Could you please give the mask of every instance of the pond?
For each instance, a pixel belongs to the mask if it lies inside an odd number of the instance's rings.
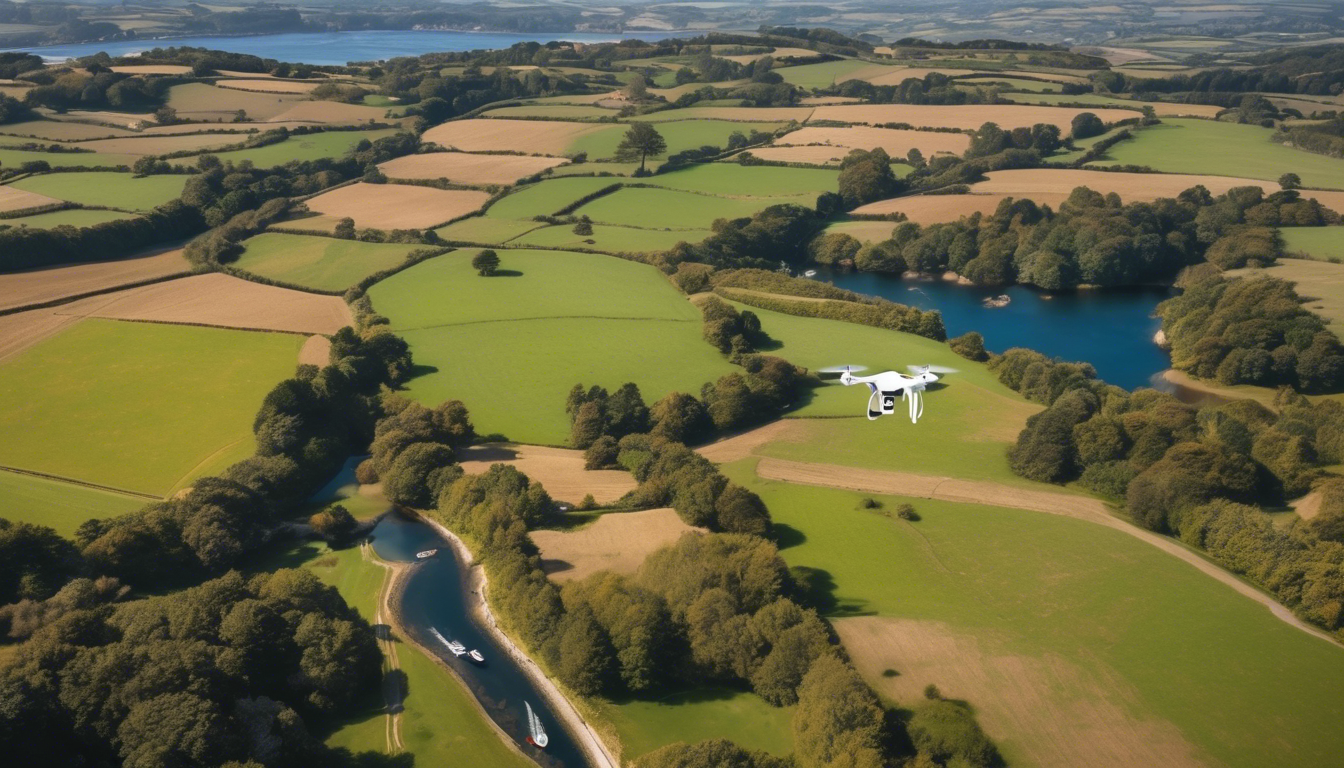
[[[396,512],[385,515],[370,534],[373,548],[384,560],[415,563],[408,577],[399,605],[402,628],[459,674],[493,720],[518,743],[522,751],[546,768],[585,768],[589,763],[578,745],[551,710],[548,700],[487,629],[477,624],[470,611],[467,581],[450,545],[431,526],[417,519]],[[537,713],[550,739],[545,752],[525,743],[527,734],[525,702]],[[487,661],[481,665],[454,656],[434,633],[481,651]],[[416,552],[438,549],[433,557],[417,561]],[[443,722],[442,727],[452,729],[452,722]]]
[[[998,353],[1012,347],[1025,347],[1068,361],[1084,361],[1093,364],[1102,380],[1128,389],[1154,385],[1154,377],[1171,366],[1168,354],[1152,341],[1162,322],[1152,315],[1158,303],[1174,294],[1169,288],[1141,287],[1050,294],[1024,286],[992,288],[960,285],[950,281],[927,279],[904,279],[893,275],[861,272],[820,271],[817,277],[841,288],[925,309],[941,311],[949,338],[974,330],[983,334],[987,349]],[[1005,307],[987,307],[983,301],[1003,293],[1011,299]]]

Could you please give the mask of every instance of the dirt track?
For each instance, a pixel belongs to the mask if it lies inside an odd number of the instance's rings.
[[[1267,607],[1277,618],[1302,631],[1330,642],[1336,642],[1332,636],[1303,622],[1277,601],[1172,539],[1142,529],[1114,517],[1102,502],[1094,498],[1014,487],[986,481],[972,481],[907,473],[762,458],[756,467],[757,474],[762,478],[787,482],[839,488],[863,492],[906,496],[1023,509],[1076,518],[1108,527],[1139,539],[1187,563],[1245,596]]]

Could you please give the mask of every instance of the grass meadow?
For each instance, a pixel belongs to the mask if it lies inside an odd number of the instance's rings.
[[[1080,520],[1012,509],[912,499],[922,521],[909,523],[858,508],[862,494],[759,480],[750,459],[726,467],[726,474],[760,493],[783,532],[783,555],[790,564],[824,570],[835,616],[888,616],[944,625],[957,637],[974,637],[982,656],[1009,658],[1028,670],[1042,666],[1057,670],[1056,687],[1040,682],[1047,697],[1063,704],[1113,696],[1128,716],[1172,723],[1210,762],[1231,768],[1269,765],[1326,766],[1338,764],[1336,713],[1344,703],[1344,649],[1288,626],[1258,605],[1159,550],[1123,533]],[[1057,747],[1039,743],[1036,728],[1016,729],[1004,724],[1020,721],[1002,708],[1027,707],[1020,716],[1045,728],[1052,715],[1051,701],[1018,701],[1019,691],[1000,690],[969,697],[1011,765],[1035,765],[1032,757]],[[960,641],[932,651],[952,655],[952,665],[980,663]],[[901,674],[905,659],[889,657],[880,660]],[[878,496],[888,510],[905,499]],[[885,683],[880,677],[869,680],[881,690]]]
[[[184,175],[158,175],[136,178],[128,173],[88,172],[70,172],[38,175],[12,182],[11,186],[31,192],[84,205],[136,211],[147,211],[179,197],[188,177]]]
[[[815,203],[815,196],[806,194],[774,197],[743,197],[729,198],[671,189],[630,187],[596,199],[579,208],[575,215],[587,215],[596,223],[671,229],[705,229],[717,219],[747,217],[771,205],[789,203],[809,206]]]
[[[267,278],[321,290],[337,291],[346,289],[370,274],[393,267],[403,262],[408,254],[417,249],[415,245],[364,242],[327,237],[276,233],[262,233],[244,242],[245,249],[233,266]]]
[[[237,163],[247,160],[260,168],[274,167],[293,161],[306,161],[342,157],[361,141],[366,139],[371,141],[396,134],[399,130],[390,128],[359,131],[331,131],[292,136],[284,141],[254,148],[212,153],[223,161]],[[198,156],[188,156],[171,161],[178,166],[196,166]]]
[[[504,107],[491,110],[482,114],[481,117],[522,118],[541,118],[555,120],[574,120],[595,119],[603,117],[616,117],[617,110],[588,105],[560,104],[529,104],[531,105]]]
[[[137,155],[105,153],[73,152],[44,152],[5,148],[0,148],[0,167],[15,168],[29,162],[42,161],[53,167],[113,167],[124,166],[129,167],[138,159]]]
[[[0,464],[153,495],[165,495],[194,477],[215,472],[253,453],[252,421],[259,403],[275,383],[293,373],[303,336],[150,323],[87,319],[0,365],[0,432],[8,436],[0,444]]]
[[[616,730],[622,746],[621,758],[624,763],[674,742],[693,743],[708,739],[727,738],[748,749],[764,751],[782,757],[788,756],[793,750],[791,720],[795,707],[773,707],[753,693],[723,689],[681,692],[656,700],[636,700],[618,703],[603,701],[594,702],[600,713]]]
[[[14,218],[0,219],[0,227],[8,226],[13,227],[24,226],[43,229],[66,225],[82,228],[120,219],[131,218],[133,214],[115,211],[96,209],[67,209],[52,212]]]
[[[631,253],[664,251],[671,248],[679,242],[698,243],[713,234],[709,229],[696,230],[658,230],[595,224],[591,235],[578,235],[573,233],[573,225],[549,226],[534,230],[510,240],[509,244],[540,246],[551,248],[584,248],[617,253]]]
[[[670,172],[636,181],[670,189],[693,191],[713,195],[771,197],[804,194],[818,195],[828,191],[835,192],[838,188],[838,170],[767,166],[745,167],[728,163],[699,164],[685,169]]]
[[[1271,142],[1272,129],[1255,126],[1186,118],[1165,118],[1161,124],[1137,131],[1132,139],[1113,145],[1099,165],[1142,165],[1166,172],[1241,176],[1275,181],[1285,172],[1298,173],[1305,188],[1344,189],[1344,160],[1306,152]]]
[[[539,215],[550,215],[585,196],[621,181],[621,179],[597,177],[575,177],[544,180],[536,184],[524,187],[492,204],[486,211],[487,218],[527,220]]]
[[[876,69],[874,64],[854,59],[842,59],[840,60],[789,67],[783,67],[776,69],[786,82],[808,89],[820,89],[829,87],[847,75],[866,69]]]
[[[525,220],[513,220],[483,216],[466,218],[435,231],[437,235],[447,241],[458,241],[474,243],[500,244],[546,225],[540,222]]]
[[[847,234],[863,242],[880,242],[890,238],[897,224],[896,222],[882,221],[856,220],[852,221],[838,221],[828,224],[823,231],[826,234]]]
[[[108,519],[134,511],[146,503],[145,499],[119,493],[12,472],[0,471],[0,516],[13,522],[24,522],[49,526],[68,539],[81,524],[90,519]]]
[[[656,128],[666,141],[668,155],[703,146],[725,147],[729,136],[735,132],[749,133],[753,130],[769,133],[777,130],[786,124],[781,122],[747,123],[713,119],[699,119],[659,123]],[[567,149],[566,154],[571,155],[580,152],[587,152],[589,158],[595,160],[613,156],[628,127],[624,125],[613,125],[611,129],[596,132],[577,138]],[[649,167],[657,167],[661,162],[662,158],[650,158]]]
[[[369,293],[376,310],[391,319],[393,329],[406,339],[424,373],[408,383],[409,395],[433,405],[453,397],[466,402],[479,434],[501,433],[513,441],[563,445],[569,434],[564,398],[575,383],[598,384],[613,389],[630,380],[639,384],[647,401],[653,402],[670,391],[698,392],[701,384],[737,369],[701,339],[701,314],[652,267],[607,256],[532,250],[500,251],[502,270],[515,275],[480,278],[469,266],[473,251],[464,250],[426,261],[374,286]]]
[[[1344,259],[1344,227],[1334,226],[1324,227],[1283,227],[1278,230],[1283,240],[1285,253],[1312,259],[1328,261],[1334,259]]]

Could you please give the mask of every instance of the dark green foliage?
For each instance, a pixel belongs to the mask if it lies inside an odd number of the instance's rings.
[[[670,272],[673,265],[688,261],[708,264],[717,268],[734,267],[777,267],[780,261],[801,262],[805,255],[805,247],[822,223],[814,211],[795,204],[780,204],[767,207],[748,218],[715,220],[712,225],[713,235],[696,245],[680,244],[661,256]]]
[[[961,356],[972,361],[983,362],[989,359],[989,355],[985,349],[983,336],[977,332],[972,331],[949,340],[948,344],[952,351]]]
[[[608,469],[616,466],[619,453],[618,441],[610,435],[603,435],[592,442],[585,452],[585,469],[589,470]]]
[[[1220,447],[1194,442],[1184,442],[1174,446],[1158,461],[1139,473],[1129,485],[1126,497],[1126,508],[1135,521],[1150,529],[1164,532],[1180,530],[1180,516],[1190,509],[1220,497],[1249,502],[1257,489],[1257,473],[1254,463],[1246,456],[1228,452]]]
[[[43,600],[55,594],[67,580],[81,571],[83,566],[79,551],[69,542],[59,536],[53,529],[24,522],[14,523],[0,516],[0,606],[23,599]]]
[[[491,276],[496,273],[500,265],[500,259],[497,253],[491,249],[482,249],[479,253],[474,256],[471,263],[472,267],[477,270],[478,274],[482,276]]]
[[[571,420],[571,443],[574,447],[586,449],[604,435],[618,440],[628,434],[648,432],[651,415],[636,384],[628,382],[611,394],[601,387],[595,386],[585,390],[581,384],[576,384],[567,398],[566,410]]]
[[[929,757],[938,764],[955,765],[983,768],[1000,764],[1001,760],[994,746],[976,722],[973,713],[963,704],[944,700],[934,700],[917,708],[908,725],[909,734],[920,754]]]
[[[893,196],[903,189],[902,183],[895,177],[890,167],[891,159],[883,149],[878,148],[870,151],[854,149],[843,159],[838,180],[838,191],[846,206],[853,208],[871,202]]]
[[[65,263],[90,260],[93,256],[105,260],[121,258],[159,242],[184,239],[201,231],[205,225],[201,212],[192,206],[174,200],[142,216],[106,222],[83,228],[64,227],[46,228],[0,226],[0,269],[6,272]]]
[[[792,720],[795,748],[795,760],[799,768],[880,768],[886,764],[882,751],[884,715],[875,695],[863,682],[855,670],[835,656],[827,654],[818,659],[804,678],[798,692],[798,705]]]
[[[337,504],[316,513],[309,518],[309,523],[315,533],[327,541],[336,542],[346,542],[359,525],[356,520],[344,506]]]
[[[770,522],[767,509],[754,493],[728,482],[713,464],[684,445],[659,436],[635,434],[621,440],[618,462],[634,475],[641,485],[627,497],[640,506],[672,506],[687,524],[725,531],[760,534],[769,530]]]
[[[860,241],[850,235],[843,233],[831,233],[818,236],[808,246],[808,256],[815,263],[831,266],[848,262],[853,263],[862,247]]]
[[[703,333],[705,340],[725,354],[730,354],[735,357],[753,352],[759,346],[768,341],[768,337],[762,332],[760,321],[751,311],[738,312],[734,307],[715,296],[706,297],[699,305],[704,321]]]
[[[622,162],[631,162],[638,159],[640,163],[639,174],[645,173],[645,162],[648,157],[656,157],[666,152],[667,143],[651,122],[637,122],[632,124],[623,137],[615,152],[615,159]]]
[[[1052,153],[1062,145],[1059,128],[1052,124],[1037,124],[1029,128],[1021,127],[1006,131],[993,122],[987,122],[974,132],[965,157],[974,158],[994,156],[1011,149],[1024,150],[1032,150],[1042,156]]]
[[[640,757],[633,762],[634,768],[787,768],[788,763],[767,753],[749,751],[725,739],[716,739],[690,744],[679,742],[666,746]]]
[[[674,442],[697,444],[707,439],[715,427],[703,403],[692,395],[676,392],[672,392],[653,405],[650,411],[650,418],[653,425],[651,432],[654,436],[662,437]]]
[[[1060,482],[1076,476],[1080,470],[1077,450],[1071,439],[1076,426],[1088,420],[1099,408],[1097,397],[1088,389],[1073,389],[1063,395],[1044,411],[1029,418],[1026,427],[1009,453],[1009,462],[1014,472],[1030,479],[1046,482]]]
[[[1082,112],[1075,116],[1071,123],[1070,136],[1074,139],[1083,139],[1102,134],[1105,130],[1105,124],[1092,112]]]

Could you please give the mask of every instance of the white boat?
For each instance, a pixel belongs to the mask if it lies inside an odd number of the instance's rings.
[[[431,627],[431,633],[453,653],[457,658],[463,655],[467,652],[464,645],[458,642],[448,640],[435,628]]]
[[[537,747],[543,749],[547,746],[549,739],[542,725],[540,720],[528,702],[524,702],[527,712],[528,727],[529,733],[527,741]]]
[[[479,650],[473,649],[467,654],[470,659],[477,663],[484,663],[485,659]]]
[[[422,551],[416,554],[416,558],[421,559],[425,559],[433,556],[437,553],[437,549],[432,549],[430,550]]]
[[[814,278],[817,274],[817,270],[808,270],[804,272],[804,276],[808,278]]]

